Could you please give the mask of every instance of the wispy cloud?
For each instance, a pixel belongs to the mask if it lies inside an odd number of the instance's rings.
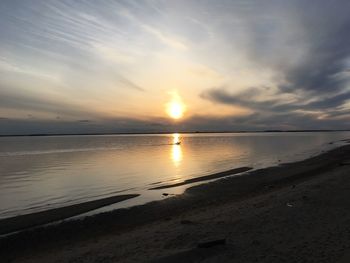
[[[30,68],[21,66],[22,65],[17,65],[9,61],[5,58],[0,58],[0,71],[10,72],[28,75],[33,77],[38,78],[49,80],[58,83],[60,80],[59,76],[53,74],[49,74],[44,72],[36,71]]]
[[[154,36],[164,44],[172,48],[184,51],[188,49],[188,47],[181,41],[172,36],[165,34],[158,30],[148,25],[142,25],[143,29],[148,32]]]

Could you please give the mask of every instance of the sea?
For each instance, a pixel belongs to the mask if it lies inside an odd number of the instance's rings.
[[[98,213],[124,207],[142,204],[180,194],[193,184],[160,190],[149,190],[154,187],[177,183],[189,179],[235,168],[247,166],[257,169],[305,159],[343,144],[350,138],[350,132],[265,132],[247,133],[192,133],[115,135],[30,136],[0,137],[0,219],[47,210],[121,194],[140,194],[139,197],[131,199],[90,212]],[[205,181],[194,184],[208,183]]]

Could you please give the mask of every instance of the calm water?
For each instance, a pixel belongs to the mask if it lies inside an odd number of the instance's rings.
[[[286,162],[302,159],[337,145],[328,143],[350,138],[350,132],[334,132],[320,133],[255,133],[233,134],[135,135],[26,137],[4,137],[0,139],[0,218],[8,217],[86,201],[118,194],[133,193],[141,193],[140,197],[104,209],[110,209],[122,206],[142,203],[151,200],[160,199],[162,191],[151,191],[146,189],[151,187],[238,167],[247,166],[258,168],[277,164],[279,160]],[[169,193],[180,193],[186,187],[165,189]],[[182,141],[181,145],[173,145],[178,138]]]

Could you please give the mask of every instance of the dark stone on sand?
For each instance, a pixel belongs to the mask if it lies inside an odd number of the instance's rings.
[[[226,245],[226,239],[218,239],[216,240],[212,240],[204,242],[202,242],[198,243],[197,247],[200,248],[210,248],[210,247]]]
[[[168,196],[170,194],[166,193],[161,194],[164,196]]]
[[[189,220],[181,220],[180,223],[185,225],[194,224],[194,222]]]
[[[260,245],[261,243],[257,240],[253,240],[252,243],[252,245]]]

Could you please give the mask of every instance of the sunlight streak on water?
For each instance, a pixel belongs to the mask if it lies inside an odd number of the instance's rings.
[[[181,150],[181,145],[173,145],[172,148],[171,154],[171,158],[173,162],[175,167],[178,167],[180,165],[183,158],[182,149]]]
[[[173,162],[175,167],[177,167],[180,165],[183,158],[183,156],[181,146],[179,143],[181,142],[180,139],[180,134],[176,133],[174,133],[173,136],[173,143],[171,153],[171,159]]]

